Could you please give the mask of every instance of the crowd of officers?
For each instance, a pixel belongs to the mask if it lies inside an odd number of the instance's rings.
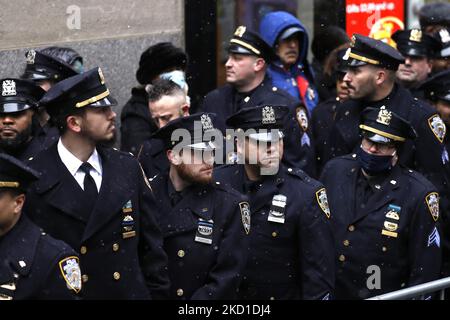
[[[306,58],[309,37],[299,19],[286,12],[270,12],[263,19],[258,33],[240,25],[227,44],[226,85],[209,92],[199,106],[191,106],[185,72],[189,60],[183,50],[167,42],[155,44],[142,53],[136,75],[139,83],[121,113],[121,151],[113,148],[116,135],[114,100],[101,69],[83,70],[83,58],[71,48],[53,47],[26,52],[26,68],[21,78],[2,78],[0,105],[0,300],[25,299],[234,299],[246,300],[311,299],[363,299],[450,275],[450,146],[447,131],[450,121],[450,4],[437,3],[424,6],[420,14],[421,29],[401,30],[392,35],[396,48],[382,41],[357,34],[350,39],[338,27],[327,27],[312,43],[318,56],[310,66]]]

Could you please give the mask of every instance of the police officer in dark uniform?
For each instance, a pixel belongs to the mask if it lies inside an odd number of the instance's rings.
[[[336,260],[337,264],[335,293],[337,299],[362,299],[437,279],[439,275],[441,258],[440,232],[437,227],[439,215],[439,195],[434,186],[420,174],[401,165],[398,161],[397,151],[406,140],[415,138],[416,134],[411,125],[392,111],[388,105],[380,108],[366,108],[362,113],[363,120],[361,126],[363,139],[356,153],[336,158],[327,163],[323,171],[321,179],[328,191],[330,208],[334,218],[332,222],[338,256]]]
[[[0,213],[0,300],[45,299],[77,299],[81,289],[81,274],[77,256],[73,249],[63,242],[53,238],[43,232],[22,213],[22,208],[25,201],[25,193],[30,183],[38,178],[38,173],[28,167],[18,160],[6,154],[0,153],[0,202],[1,206]]]
[[[41,130],[36,113],[38,102],[46,92],[31,81],[11,78],[1,79],[2,87],[2,93],[0,97],[0,151],[11,155],[23,161],[28,159],[38,153],[46,147],[45,137],[36,134]]]
[[[52,55],[48,52],[43,51],[29,50],[26,54],[26,68],[21,78],[34,82],[47,92],[52,86],[58,82],[75,75],[78,73],[72,66],[59,58]],[[57,141],[59,137],[58,131],[52,124],[44,107],[39,107],[37,111],[39,122],[41,127],[39,131],[34,134],[44,141],[45,147],[48,147]]]
[[[268,64],[277,57],[272,48],[255,33],[247,30],[245,26],[239,26],[235,32],[229,44],[229,58],[225,65],[227,73],[227,80],[228,84],[207,94],[202,105],[204,111],[216,113],[218,117],[218,126],[225,134],[225,119],[245,107],[253,107],[264,104],[285,105],[289,107],[289,116],[285,120],[285,128],[289,133],[285,139],[285,153],[282,159],[287,165],[300,168],[312,176],[315,176],[315,164],[314,147],[309,126],[309,114],[305,107],[288,93],[276,87],[272,86],[271,81],[266,75]],[[232,163],[236,153],[231,153],[227,163]]]
[[[407,139],[398,152],[400,163],[425,175],[442,193],[445,189],[445,174],[444,165],[449,161],[443,144],[446,134],[445,125],[434,109],[429,105],[415,98],[405,89],[395,83],[395,72],[404,60],[398,51],[381,41],[356,34],[353,38],[354,43],[345,56],[348,63],[348,69],[344,78],[349,88],[350,99],[341,105],[336,114],[335,122],[330,134],[325,154],[326,159],[330,159],[336,156],[343,155],[353,152],[359,147],[360,137],[359,127],[361,112],[367,107],[374,107],[379,108],[384,105],[388,105],[394,113],[409,121],[418,134],[417,140]]]
[[[154,216],[155,204],[149,187],[136,159],[131,155],[101,146],[112,140],[115,134],[115,114],[111,108],[116,102],[110,95],[100,68],[95,68],[84,73],[65,80],[53,86],[41,100],[62,133],[59,141],[33,159],[29,164],[42,173],[42,178],[32,186],[28,193],[27,212],[33,221],[54,237],[65,241],[79,252],[83,273],[82,277],[85,299],[143,299],[165,297],[169,285],[166,271],[167,257],[162,249],[162,237]]]
[[[346,71],[346,62],[342,59],[347,49],[341,49],[339,50],[334,50],[329,54],[329,58],[326,64],[326,69],[330,69],[331,69],[332,74],[331,78],[335,81],[329,81],[335,83],[336,94],[332,95],[332,97],[323,102],[319,103],[313,110],[311,120],[311,127],[315,145],[317,171],[319,174],[325,164],[324,159],[325,148],[328,142],[329,134],[335,120],[337,109],[344,102],[349,98],[349,93],[347,85],[345,81],[343,81]],[[325,69],[325,74],[328,72]]]
[[[184,72],[187,66],[187,55],[181,48],[175,47],[171,42],[161,42],[149,47],[141,54],[139,62],[139,67],[136,73],[136,78],[139,83],[139,85],[131,89],[131,97],[123,107],[121,113],[121,150],[137,155],[142,143],[150,138],[151,134],[155,132],[158,128],[151,119],[151,115],[148,108],[148,101],[145,86],[152,83],[156,79],[163,73],[174,70],[179,70]]]
[[[440,50],[437,52],[432,61],[433,64],[432,69],[432,73],[435,74],[440,72],[446,70],[450,69],[450,26],[439,30],[431,35],[439,42],[440,46]]]
[[[446,126],[447,130],[450,128],[450,69],[436,74],[430,78],[421,85],[420,89],[424,91],[425,98],[432,104],[439,113]],[[441,207],[443,211],[441,217],[440,222],[442,226],[443,267],[442,270],[443,276],[450,276],[450,187],[449,189],[450,183],[450,166],[448,162],[445,167],[447,174],[446,188],[441,193]],[[450,140],[447,135],[444,142],[445,143],[447,154],[450,149]]]
[[[329,299],[334,287],[334,243],[331,231],[330,216],[325,188],[318,182],[309,177],[300,169],[288,168],[280,164],[283,151],[283,139],[284,117],[288,116],[290,110],[285,106],[264,105],[260,107],[244,108],[227,119],[227,125],[237,129],[237,149],[241,164],[227,165],[215,169],[214,175],[216,180],[248,196],[252,213],[252,230],[250,234],[250,253],[239,295],[240,299]]]
[[[164,144],[171,167],[150,182],[159,207],[157,219],[164,236],[164,248],[169,258],[169,271],[171,283],[170,299],[200,299],[204,300],[231,299],[235,298],[246,262],[248,251],[248,235],[250,231],[250,209],[245,197],[234,191],[212,183],[212,172],[215,149],[221,145],[215,145],[212,139],[215,130],[213,124],[214,114],[199,113],[189,116],[181,117],[170,122],[155,133],[154,137],[161,140]],[[176,134],[180,129],[187,133],[186,140],[172,139],[172,134]],[[219,144],[224,139],[218,139]],[[223,137],[219,131],[219,138]]]
[[[430,34],[441,29],[446,27],[450,27],[450,3],[446,2],[434,2],[432,3],[428,3],[422,6],[419,12],[419,20],[421,28],[426,33]]]
[[[396,42],[397,50],[404,56],[405,60],[404,64],[400,64],[396,74],[398,82],[410,91],[414,97],[422,98],[423,94],[417,88],[421,82],[425,81],[432,70],[432,58],[434,58],[440,47],[440,43],[433,37],[424,33],[419,29],[411,29],[409,30],[398,30],[392,35],[392,39]]]
[[[152,119],[157,127],[160,128],[167,124],[170,121],[182,116],[189,116],[189,106],[187,97],[185,91],[173,81],[165,79],[159,79],[154,81],[147,90],[148,96],[148,105]],[[155,139],[152,137],[143,142],[137,155],[137,157],[147,177],[151,179],[161,172],[166,172],[169,168],[169,162],[166,155],[166,150],[164,145],[160,139]]]

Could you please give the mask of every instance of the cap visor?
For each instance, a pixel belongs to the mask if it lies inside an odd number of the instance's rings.
[[[255,55],[255,53],[254,53],[249,50],[237,45],[233,44],[229,46],[228,51],[230,53],[240,54],[251,55]]]
[[[350,67],[358,67],[363,66],[369,64],[366,62],[351,58],[349,58],[349,60],[347,62],[347,66]]]
[[[29,109],[31,109],[33,106],[29,104],[23,103],[6,103],[0,105],[0,113],[11,113],[20,112]]]
[[[272,131],[256,133],[252,133],[248,135],[249,138],[253,140],[267,142],[277,141],[283,138],[284,136],[283,132],[279,130],[275,130],[277,131]]]
[[[282,40],[284,40],[290,37],[296,33],[302,32],[302,29],[298,27],[291,27],[287,29],[282,33],[282,34],[279,39]]]
[[[110,96],[108,96],[104,98],[88,105],[88,107],[104,107],[113,106],[117,105],[117,101],[112,97]]]
[[[208,141],[210,142],[203,142],[192,144],[186,145],[186,147],[195,150],[214,150],[219,148],[219,146],[212,141]]]

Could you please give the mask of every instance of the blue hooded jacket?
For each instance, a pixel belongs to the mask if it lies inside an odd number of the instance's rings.
[[[302,34],[299,45],[300,49],[299,56],[296,64],[292,65],[289,70],[285,69],[280,59],[272,62],[268,69],[268,74],[272,81],[273,85],[286,91],[296,98],[303,102],[311,114],[312,110],[318,103],[318,94],[313,84],[313,75],[307,60],[308,44],[308,35],[306,29],[296,17],[284,11],[276,11],[266,14],[263,18],[260,24],[259,33],[266,42],[274,48],[279,37],[288,27],[298,27],[302,30]]]

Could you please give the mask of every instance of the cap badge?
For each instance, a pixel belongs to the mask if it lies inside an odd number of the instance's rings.
[[[203,131],[206,131],[213,130],[213,127],[211,119],[208,114],[203,114],[200,119],[202,125]]]
[[[246,30],[246,27],[244,26],[239,26],[236,30],[234,34],[234,36],[242,37]]]
[[[265,106],[262,110],[262,124],[272,124],[276,123],[275,114],[273,107],[269,106]]]
[[[103,85],[105,83],[105,79],[102,71],[101,68],[98,68],[98,72],[100,79],[101,84]]]
[[[27,64],[34,64],[35,62],[36,51],[34,50],[29,50],[26,55],[26,60]]]
[[[441,29],[439,32],[439,33],[441,40],[442,43],[446,43],[450,42],[450,35],[447,29]]]
[[[410,33],[410,35],[409,40],[417,42],[421,42],[422,38],[422,31],[418,29],[412,29]]]
[[[2,84],[2,96],[14,96],[17,94],[16,91],[16,85],[14,80],[4,80]]]
[[[380,109],[376,122],[389,126],[392,118],[392,113],[387,110],[385,106],[382,106]]]

